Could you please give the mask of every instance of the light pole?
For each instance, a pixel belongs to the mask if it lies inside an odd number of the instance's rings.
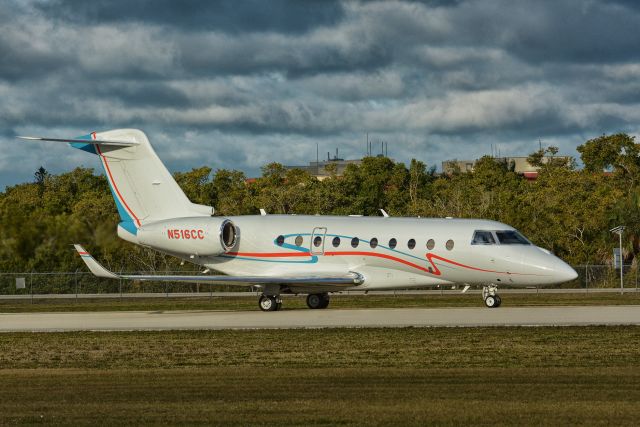
[[[622,235],[626,226],[621,225],[614,228],[609,231],[618,234],[619,238],[619,248],[620,270],[620,282],[621,294],[625,293],[624,292],[623,281],[623,268],[622,245]]]

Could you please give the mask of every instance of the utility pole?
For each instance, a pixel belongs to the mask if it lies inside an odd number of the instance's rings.
[[[624,294],[623,273],[623,269],[622,244],[622,235],[626,226],[621,225],[614,228],[609,231],[618,234],[619,238],[619,255],[620,263],[619,261],[620,275],[620,283],[621,295]]]

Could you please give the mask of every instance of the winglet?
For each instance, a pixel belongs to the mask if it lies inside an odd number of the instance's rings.
[[[121,276],[116,275],[105,268],[94,259],[82,246],[78,244],[74,244],[74,247],[91,272],[97,277],[112,278],[118,279]]]

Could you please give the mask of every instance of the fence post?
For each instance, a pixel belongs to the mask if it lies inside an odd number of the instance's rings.
[[[30,275],[30,288],[31,300],[31,304],[33,304],[33,272],[31,272]]]
[[[586,291],[588,294],[589,290],[589,267],[588,263],[585,267]]]
[[[78,298],[78,270],[77,268],[74,274],[75,288],[75,300],[77,304]]]

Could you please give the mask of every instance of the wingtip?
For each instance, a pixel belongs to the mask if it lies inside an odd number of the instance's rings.
[[[98,277],[109,278],[119,278],[121,277],[108,270],[95,260],[92,255],[85,250],[80,244],[74,244],[73,246],[85,264],[94,275]]]

